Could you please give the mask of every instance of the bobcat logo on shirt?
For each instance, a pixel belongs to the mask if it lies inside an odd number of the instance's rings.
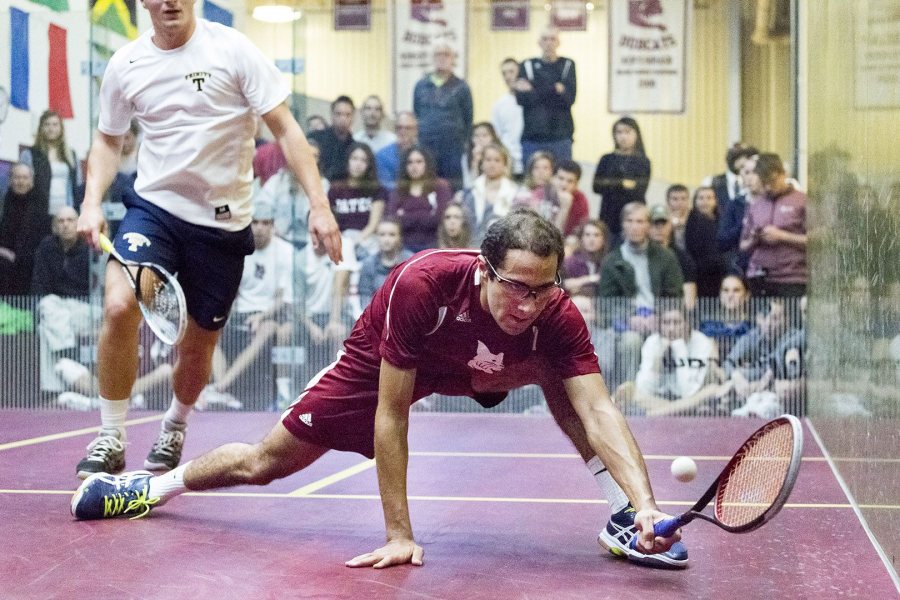
[[[498,372],[504,369],[503,363],[504,353],[493,354],[482,341],[477,341],[477,352],[475,357],[470,360],[467,364],[470,368],[478,370],[490,374]]]
[[[202,84],[208,79],[212,77],[211,73],[207,72],[199,71],[201,72],[193,72],[185,75],[185,79],[194,83],[196,87],[196,91],[201,92],[203,91]]]
[[[150,240],[142,234],[134,232],[128,232],[121,237],[129,244],[128,250],[131,252],[136,252],[141,246],[150,246],[151,244]]]

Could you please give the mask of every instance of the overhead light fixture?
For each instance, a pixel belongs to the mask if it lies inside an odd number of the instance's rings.
[[[252,13],[253,18],[260,21],[272,23],[285,23],[298,20],[302,17],[302,11],[291,6],[280,4],[268,4],[255,6]]]

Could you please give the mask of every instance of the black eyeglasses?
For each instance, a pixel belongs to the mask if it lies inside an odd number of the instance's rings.
[[[535,287],[531,287],[521,282],[509,279],[500,275],[485,256],[486,263],[497,280],[501,285],[501,289],[509,296],[518,300],[525,300],[530,294],[538,303],[547,300],[560,288],[562,282],[561,277],[557,270],[554,282]]]

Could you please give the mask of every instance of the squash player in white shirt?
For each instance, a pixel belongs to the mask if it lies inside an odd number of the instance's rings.
[[[212,355],[239,285],[245,256],[254,251],[250,226],[253,141],[257,114],[261,116],[277,140],[310,200],[309,226],[312,242],[323,245],[334,262],[341,260],[341,243],[338,228],[322,188],[319,173],[304,135],[284,102],[290,91],[276,69],[246,37],[232,29],[195,17],[195,0],[141,0],[150,15],[153,28],[117,51],[110,60],[101,86],[98,130],[88,158],[86,192],[77,230],[96,248],[106,224],[99,206],[117,170],[123,137],[133,117],[144,132],[134,193],[126,198],[127,211],[113,244],[126,259],[156,262],[177,275],[186,295],[189,316],[187,332],[179,346],[173,374],[174,397],[163,422],[159,438],[145,461],[145,468],[170,469],[179,464],[187,419],[199,394],[209,380]],[[116,261],[109,261],[106,274],[104,313],[98,348],[99,389],[101,397],[101,431],[75,470],[81,479],[100,472],[116,473],[125,469],[125,418],[137,365],[137,332],[141,317],[131,287]]]

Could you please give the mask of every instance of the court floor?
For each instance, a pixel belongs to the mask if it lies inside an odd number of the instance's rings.
[[[683,531],[692,562],[686,571],[652,570],[614,559],[596,544],[596,534],[609,515],[592,478],[549,417],[413,413],[410,430],[409,495],[414,531],[425,552],[425,565],[376,570],[345,568],[343,561],[381,545],[384,534],[374,463],[354,454],[332,452],[303,472],[263,488],[246,487],[181,496],[142,519],[77,522],[69,514],[69,500],[75,487],[74,466],[93,434],[97,416],[87,413],[0,411],[0,596],[4,598],[133,598],[137,599],[276,598],[502,599],[507,598],[798,598],[898,598],[898,586],[857,517],[813,435],[807,435],[802,469],[790,501],[776,520],[750,535],[732,535],[699,521]],[[678,513],[692,504],[759,421],[727,419],[630,419],[646,460],[661,509]],[[192,418],[185,449],[186,459],[229,441],[258,441],[278,419],[274,413],[196,413]],[[158,430],[161,414],[132,412],[129,424],[128,468],[138,469]],[[678,483],[669,474],[670,461],[677,455],[693,456],[700,472],[694,483]],[[884,461],[888,481],[898,486],[895,461]],[[898,519],[899,506],[883,506],[876,509]]]

